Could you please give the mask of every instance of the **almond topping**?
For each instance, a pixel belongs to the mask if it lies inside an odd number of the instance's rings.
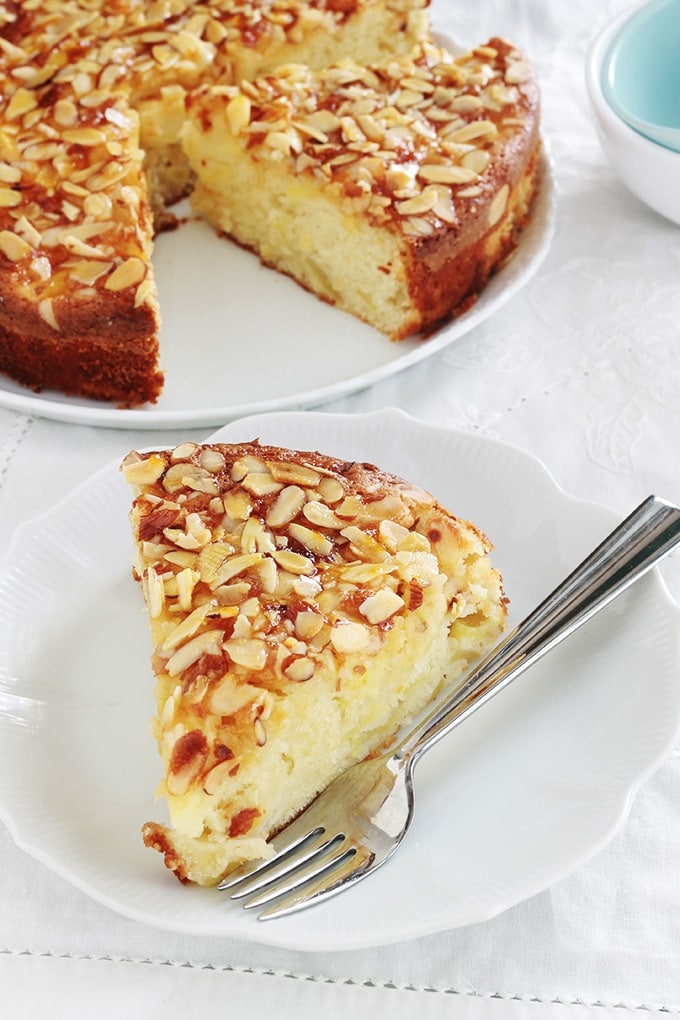
[[[310,679],[314,674],[316,667],[314,660],[305,656],[293,660],[283,671],[286,677],[291,680],[297,682],[304,682]]]
[[[216,576],[216,585],[222,585],[260,563],[262,555],[258,553],[253,553],[238,556],[234,556],[226,560]]]
[[[404,606],[404,600],[389,588],[383,588],[366,598],[359,607],[359,612],[366,618],[368,622],[375,625],[386,621]]]
[[[504,214],[507,206],[509,195],[509,184],[505,184],[494,197],[489,207],[488,214],[488,222],[490,227],[495,226],[500,220]]]
[[[227,760],[221,761],[209,770],[203,781],[203,789],[206,794],[210,796],[215,795],[223,785],[230,778],[235,766],[235,760],[232,758]]]
[[[321,477],[317,471],[304,465],[280,461],[267,462],[266,465],[272,476],[276,481],[295,484],[302,486],[314,487],[319,484]]]
[[[338,478],[330,476],[324,476],[320,481],[318,485],[318,490],[323,500],[328,503],[335,503],[341,500],[345,494],[345,490],[343,485]]]
[[[250,121],[251,109],[251,100],[241,92],[229,101],[226,108],[226,115],[230,130],[235,137],[247,127]]]
[[[190,487],[190,482],[196,483],[200,480],[208,480],[213,481],[208,471],[202,467],[189,462],[180,461],[182,462],[172,464],[167,470],[163,478],[163,488],[169,493],[174,493],[183,488]]]
[[[76,128],[66,129],[62,135],[63,140],[69,143],[80,145],[86,147],[92,147],[102,143],[107,139],[105,133],[95,128],[89,127]]]
[[[0,250],[11,262],[17,262],[29,256],[32,251],[31,247],[26,241],[19,237],[12,231],[3,230],[0,233]]]
[[[252,505],[249,497],[246,492],[239,490],[231,490],[224,495],[223,500],[224,508],[229,517],[236,521],[241,521],[246,519],[252,513]]]
[[[18,206],[22,201],[21,193],[8,188],[0,187],[0,207],[8,208]]]
[[[225,465],[225,459],[223,454],[218,450],[207,449],[202,451],[200,458],[200,465],[212,473],[217,473],[223,469]]]
[[[36,94],[31,90],[19,88],[12,96],[9,102],[4,116],[9,120],[21,117],[36,107],[38,102]]]
[[[179,648],[166,664],[166,670],[169,676],[177,676],[200,659],[202,655],[207,654],[217,655],[220,653],[219,632],[214,630],[200,633]]]
[[[170,459],[174,462],[184,460],[188,460],[197,450],[198,448],[195,443],[187,442],[181,444],[173,449],[170,455]]]
[[[436,193],[427,191],[427,189],[418,195],[396,204],[395,208],[401,215],[410,216],[428,212],[432,209],[436,201]]]
[[[10,184],[17,183],[21,180],[21,170],[17,167],[4,162],[0,162],[0,181]]]
[[[261,692],[255,687],[246,683],[239,683],[231,676],[225,675],[214,688],[210,696],[210,706],[212,711],[219,715],[229,716],[234,714],[242,708],[254,701]]]
[[[366,648],[370,640],[370,634],[368,628],[363,624],[349,621],[337,623],[331,630],[330,640],[335,650],[343,654],[351,654],[361,651]]]
[[[165,460],[157,454],[153,454],[147,458],[133,459],[134,455],[128,455],[122,467],[122,472],[127,483],[131,485],[151,485],[160,478],[165,468]]]
[[[476,179],[477,173],[472,169],[464,166],[441,164],[426,164],[419,169],[418,176],[429,182],[449,184],[466,184],[470,183]],[[410,211],[424,211],[415,209]]]
[[[223,647],[233,662],[249,670],[258,671],[265,667],[267,659],[267,649],[263,640],[247,638],[234,638],[224,642]]]
[[[38,305],[38,312],[41,318],[54,330],[58,332],[60,328],[55,315],[52,300],[48,298],[41,301]]]
[[[343,528],[346,522],[341,521],[330,508],[324,503],[317,500],[308,500],[302,508],[302,512],[305,518],[313,525],[330,529],[339,530]]]
[[[132,257],[120,264],[111,274],[108,278],[105,284],[106,289],[116,292],[121,291],[129,287],[137,285],[146,275],[146,267],[140,258]]]
[[[173,796],[180,796],[187,793],[205,765],[207,757],[207,749],[205,737],[200,731],[196,730],[182,734],[173,746],[166,782],[166,787],[169,794]]]
[[[144,578],[144,585],[151,618],[158,618],[162,611],[165,600],[164,584],[162,579],[156,572],[151,565],[147,571]]]
[[[272,554],[274,559],[281,568],[290,573],[300,575],[312,575],[315,571],[315,567],[312,561],[307,557],[297,553],[287,550],[277,550]]]
[[[282,483],[275,480],[269,472],[251,471],[246,476],[241,483],[244,488],[256,496],[263,496],[279,492],[283,487]]]
[[[520,84],[528,80],[531,75],[530,65],[525,61],[518,60],[510,64],[507,69],[505,75],[505,81],[509,84]]]
[[[101,260],[105,259],[105,253],[100,249],[84,241],[73,233],[66,233],[61,237],[61,242],[71,253],[84,257],[89,257]]]
[[[352,547],[360,558],[378,562],[387,558],[387,553],[384,547],[378,542],[368,533],[355,526],[348,526],[339,534],[348,539]]]
[[[303,507],[306,497],[303,489],[296,485],[286,485],[279,493],[276,500],[267,514],[266,521],[271,528],[279,528],[293,520]]]
[[[470,152],[465,154],[461,159],[461,166],[466,168],[474,172],[475,176],[484,172],[490,161],[491,157],[488,151],[481,149],[475,149]]]
[[[308,528],[300,524],[291,523],[288,530],[291,537],[302,545],[311,552],[319,556],[328,556],[333,550],[333,545],[332,541],[321,533]]]
[[[484,120],[470,122],[457,130],[450,135],[451,140],[457,142],[468,142],[479,139],[489,139],[494,138],[497,134],[497,128],[494,121]]]
[[[212,603],[208,602],[199,606],[190,613],[181,623],[177,625],[165,639],[159,649],[159,654],[169,653],[178,647],[197,633],[207,616],[213,607]]]
[[[483,104],[482,100],[478,96],[465,94],[454,98],[451,103],[451,108],[458,113],[463,113],[474,112],[482,108]]]
[[[227,559],[234,551],[232,546],[226,543],[215,542],[204,547],[199,553],[198,560],[201,580],[212,588],[218,584],[217,580],[221,568]]]
[[[320,632],[324,624],[324,618],[318,613],[308,610],[303,610],[296,615],[295,622],[295,632],[298,637],[303,640],[307,640],[313,637]]]

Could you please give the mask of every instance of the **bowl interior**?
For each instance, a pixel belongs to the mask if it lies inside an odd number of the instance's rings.
[[[604,58],[602,69],[602,90],[607,100],[623,119],[645,134],[657,128],[669,135],[669,140],[659,139],[665,144],[670,144],[675,140],[680,148],[680,0],[653,0],[626,20],[612,41]]]

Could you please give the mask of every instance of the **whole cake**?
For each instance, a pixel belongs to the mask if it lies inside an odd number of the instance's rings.
[[[159,793],[168,803],[169,823],[150,821],[143,826],[144,843],[163,853],[166,865],[182,881],[212,886],[238,863],[268,855],[267,839],[306,806],[333,778],[383,745],[444,687],[450,684],[499,636],[506,619],[506,604],[500,576],[489,561],[489,540],[472,524],[456,518],[426,492],[370,464],[345,461],[318,453],[284,449],[254,443],[231,445],[182,445],[172,450],[129,454],[123,465],[124,476],[136,492],[130,517],[135,546],[134,572],[144,592],[151,629],[158,713],[154,727],[164,771]]]
[[[538,145],[536,88],[526,62],[507,44],[494,41],[455,62],[430,44],[427,0],[166,0],[149,3],[138,0],[33,0],[0,5],[0,370],[25,385],[134,406],[156,400],[163,386],[158,347],[160,315],[151,259],[154,233],[164,225],[166,207],[192,191],[197,173],[200,181],[194,208],[322,297],[350,310],[396,338],[462,308],[512,247],[535,186]],[[348,276],[307,250],[293,215],[298,188],[306,219],[329,239],[350,223],[367,243],[360,268]],[[244,224],[228,199],[264,176],[267,196],[284,199],[282,210],[272,209],[270,223],[251,192],[252,221]],[[363,270],[384,284],[372,309],[357,285]],[[318,79],[324,95],[314,107],[312,68],[331,68]],[[388,319],[381,314],[394,295],[399,311]],[[215,162],[206,151],[219,140],[220,156]],[[290,252],[303,243],[298,261]],[[394,58],[411,53],[405,65]]]

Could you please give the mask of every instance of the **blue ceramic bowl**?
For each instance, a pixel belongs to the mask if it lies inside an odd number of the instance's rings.
[[[606,25],[590,46],[586,62],[586,83],[601,143],[608,160],[629,190],[648,206],[676,224],[680,225],[680,151],[658,143],[632,127],[616,110],[605,95],[603,86],[611,52],[630,18],[627,13]],[[649,5],[660,12],[663,7],[672,8],[676,14],[680,11],[680,0],[666,0],[666,3]],[[675,94],[680,103],[680,89],[676,87]]]
[[[680,0],[652,0],[626,18],[610,44],[602,64],[602,92],[607,101],[623,120],[646,137],[676,151],[680,151]]]

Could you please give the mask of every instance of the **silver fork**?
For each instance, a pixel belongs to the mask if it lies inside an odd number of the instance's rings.
[[[458,689],[384,754],[353,766],[327,787],[309,807],[270,841],[275,856],[233,872],[217,888],[230,890],[232,898],[242,900],[245,908],[262,909],[258,916],[262,919],[285,915],[318,903],[353,886],[388,860],[403,840],[411,824],[414,807],[413,771],[425,752],[546,653],[626,589],[680,543],[680,509],[657,497],[649,496],[561,584],[481,661]]]

